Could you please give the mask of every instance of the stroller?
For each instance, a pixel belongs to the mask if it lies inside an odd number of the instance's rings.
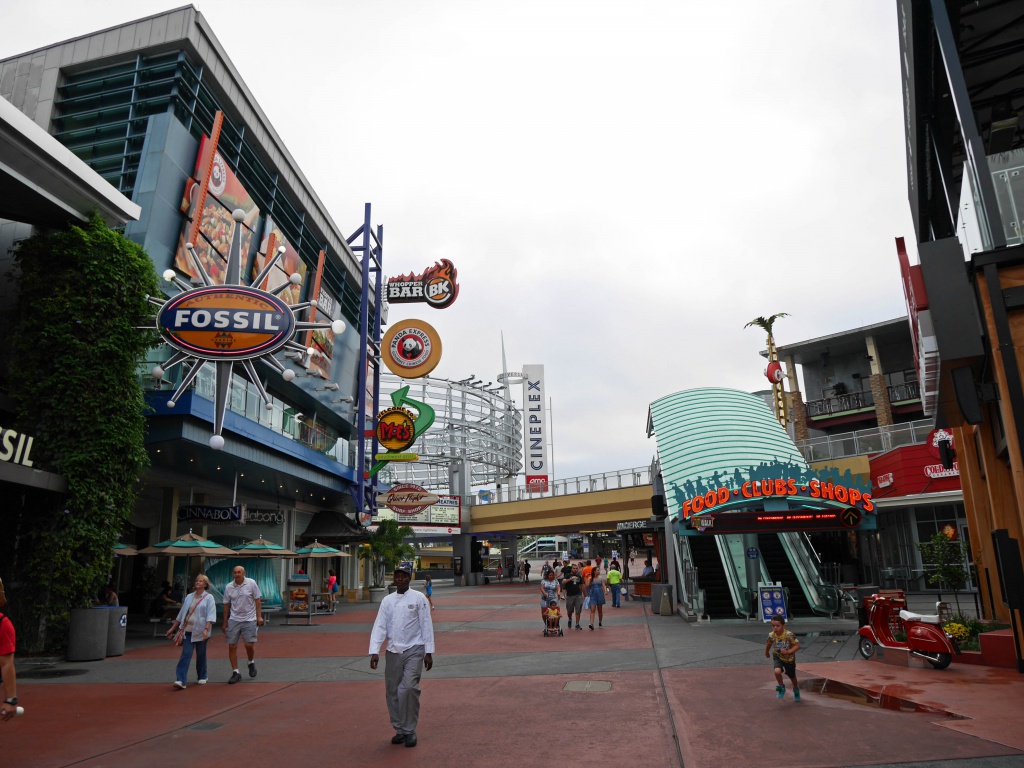
[[[546,618],[546,624],[543,633],[545,637],[554,636],[563,636],[564,632],[561,628],[561,613],[558,604],[556,600],[550,600]]]

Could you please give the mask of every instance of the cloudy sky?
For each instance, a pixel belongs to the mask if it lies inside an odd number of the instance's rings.
[[[497,380],[502,331],[510,369],[542,363],[553,408],[554,474],[560,478],[648,465],[656,449],[644,432],[649,402],[679,390],[709,386],[764,390],[763,333],[743,326],[755,316],[788,312],[775,328],[782,345],[904,315],[894,237],[913,239],[906,192],[896,10],[882,0],[667,2],[663,0],[523,0],[512,4],[477,0],[349,0],[234,3],[204,0],[196,4],[334,219],[347,233],[359,227],[365,201],[385,231],[385,273],[418,272],[443,256],[455,262],[462,291],[447,311],[392,306],[392,321],[418,315],[438,328],[445,348],[436,377]],[[173,2],[107,0],[87,3],[39,0],[5,6],[0,58],[177,7]]]

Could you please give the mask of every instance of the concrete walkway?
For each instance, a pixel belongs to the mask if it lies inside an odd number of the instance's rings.
[[[603,628],[566,631],[564,637],[542,637],[538,584],[435,588],[437,648],[434,670],[424,674],[418,747],[393,747],[383,691],[383,669],[370,671],[366,651],[376,605],[340,605],[337,615],[316,617],[314,626],[284,626],[279,618],[260,632],[257,648],[258,677],[231,686],[223,636],[218,630],[210,644],[210,684],[194,685],[194,665],[186,691],[172,688],[177,652],[167,641],[150,637],[151,625],[130,626],[125,656],[88,663],[18,661],[20,699],[26,716],[0,725],[0,766],[178,766],[196,761],[206,766],[353,765],[545,766],[563,762],[662,767],[919,765],[1024,766],[1024,674],[955,663],[946,671],[891,666],[856,657],[855,621],[796,620],[789,626],[802,637],[799,667],[805,697],[776,701],[771,666],[764,657],[765,625],[734,620],[695,625],[649,613],[650,605],[606,606]]]

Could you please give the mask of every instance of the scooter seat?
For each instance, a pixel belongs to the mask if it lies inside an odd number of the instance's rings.
[[[901,610],[899,615],[902,620],[913,622],[915,621],[929,624],[940,625],[941,621],[939,615],[924,615],[918,614],[905,610]]]

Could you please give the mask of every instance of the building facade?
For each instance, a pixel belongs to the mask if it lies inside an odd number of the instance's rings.
[[[1024,38],[1016,5],[986,1],[967,5],[949,0],[899,0],[897,18],[906,133],[908,190],[916,248],[898,249],[924,390],[930,394],[936,426],[950,429],[962,481],[971,549],[985,613],[1012,622],[1019,639],[1024,596],[1020,543],[1024,534],[1024,457],[1020,446],[1024,430],[1024,389],[1020,372],[1024,351],[1024,304],[1019,295],[1024,272],[1021,220],[1024,203],[1019,178],[1024,162],[1024,136],[1019,128],[1024,109],[1024,71],[1021,67]],[[915,252],[920,264],[911,264],[906,252]]]
[[[197,253],[215,282],[227,249],[218,230],[236,207],[245,211],[243,276],[252,278],[262,268],[269,248],[285,248],[284,259],[262,284],[274,287],[299,274],[298,282],[280,294],[293,304],[317,300],[316,320],[343,320],[347,327],[342,334],[308,332],[305,342],[315,354],[284,352],[277,359],[297,375],[288,383],[271,366],[256,362],[258,375],[268,390],[271,408],[265,408],[256,384],[239,374],[233,380],[223,431],[224,448],[214,451],[209,444],[213,414],[213,366],[204,367],[189,390],[172,406],[168,402],[182,376],[181,367],[170,369],[162,381],[148,373],[172,354],[161,347],[139,369],[151,408],[147,444],[152,464],[125,543],[146,546],[193,530],[228,546],[261,537],[288,546],[302,543],[308,529],[347,545],[352,539],[363,472],[356,470],[367,391],[374,392],[366,360],[367,303],[375,310],[364,279],[365,258],[349,245],[351,232],[366,224],[363,211],[352,212],[355,221],[346,233],[331,218],[200,12],[190,5],[0,61],[0,96],[139,207],[137,219],[128,221],[123,233],[146,249],[158,274],[171,270],[186,283],[197,275],[183,244],[194,236]],[[8,267],[7,249],[30,232],[31,218],[19,213],[0,225],[0,271]],[[284,582],[281,561],[253,563],[270,602],[276,602]],[[334,566],[346,587],[358,581],[356,557],[318,564]],[[121,569],[120,591],[128,591],[139,576],[130,565]],[[213,581],[227,583],[229,565],[222,564],[225,574],[211,573]],[[213,158],[207,183],[199,158]],[[178,561],[173,577],[183,582],[185,564]],[[198,209],[196,191],[210,191]]]

